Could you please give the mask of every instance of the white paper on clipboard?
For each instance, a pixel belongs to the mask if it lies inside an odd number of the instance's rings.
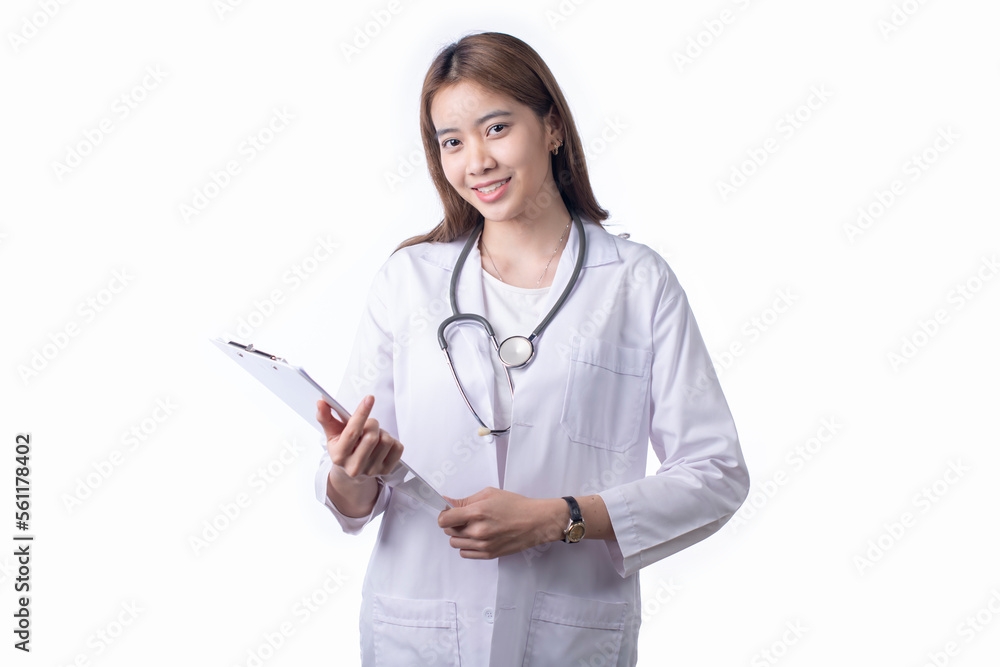
[[[217,338],[209,340],[224,353],[269,389],[285,403],[320,432],[324,432],[322,427],[316,419],[316,401],[321,397],[331,406],[341,421],[346,422],[352,415],[306,373],[303,368],[290,365],[282,358],[254,349],[252,344],[246,345]],[[406,464],[401,460],[392,472],[381,477],[386,484],[424,504],[439,511],[453,507],[444,497]]]

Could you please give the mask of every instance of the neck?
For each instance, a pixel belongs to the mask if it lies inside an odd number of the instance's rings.
[[[551,259],[555,250],[557,256],[565,244],[569,231],[567,227],[571,220],[571,216],[565,206],[560,206],[560,210],[548,211],[544,216],[531,219],[514,219],[498,221],[486,219],[480,243],[480,251],[485,246],[490,257],[499,267],[502,273],[505,265],[514,270],[528,270],[538,265],[538,271]]]
[[[567,210],[565,221],[554,218],[536,221],[530,225],[515,226],[511,221],[493,222],[487,220],[480,241],[481,262],[483,270],[512,286],[527,288],[543,288],[551,285],[570,231],[571,219]],[[500,240],[500,252],[494,249],[498,239]],[[492,229],[494,236],[487,235]]]

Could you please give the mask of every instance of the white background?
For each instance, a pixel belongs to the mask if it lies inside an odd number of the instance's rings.
[[[313,479],[322,439],[207,342],[251,322],[248,339],[307,368],[325,385],[338,387],[371,277],[400,241],[434,227],[442,213],[419,146],[418,99],[424,73],[439,48],[469,32],[496,30],[517,35],[541,53],[564,90],[583,140],[597,201],[613,214],[607,226],[657,250],[677,273],[696,314],[736,421],[755,488],[741,513],[717,535],[641,571],[645,605],[639,665],[988,665],[1000,654],[1000,546],[996,520],[998,319],[997,148],[1000,5],[986,1],[708,2],[365,2],[49,2],[9,0],[0,15],[0,305],[4,362],[0,467],[3,664],[256,665],[357,665],[359,591],[377,526],[346,537],[314,497]],[[14,651],[13,438],[31,432],[32,653]],[[210,185],[230,160],[240,168],[223,188]],[[249,159],[248,137],[271,140]],[[250,503],[227,519],[241,493]],[[201,211],[181,213],[207,192]],[[858,207],[874,212],[859,226]],[[307,616],[300,600],[318,600]],[[275,109],[293,118],[278,126]]]

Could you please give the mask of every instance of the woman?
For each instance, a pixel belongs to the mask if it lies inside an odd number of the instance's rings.
[[[748,477],[734,424],[684,292],[665,261],[648,247],[608,233],[600,223],[608,217],[591,192],[580,140],[566,102],[548,67],[529,46],[508,34],[485,33],[468,36],[440,51],[428,71],[422,90],[421,129],[429,169],[444,205],[445,217],[429,234],[404,241],[376,274],[339,396],[358,408],[345,425],[319,400],[317,417],[327,433],[327,451],[318,470],[316,492],[346,532],[354,533],[382,513],[380,530],[365,580],[361,616],[361,653],[365,665],[635,665],[640,617],[639,569],[699,541],[722,527],[747,497]],[[406,461],[456,506],[439,513],[382,481],[405,453]],[[499,340],[536,333],[497,350],[478,321],[460,320],[439,326],[456,311],[485,317]],[[647,441],[661,463],[656,475],[645,476]]]

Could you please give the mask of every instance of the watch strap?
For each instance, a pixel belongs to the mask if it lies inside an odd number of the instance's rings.
[[[578,503],[574,497],[568,496],[562,498],[568,503],[570,510],[570,518],[571,522],[582,522],[582,514]]]
[[[577,527],[581,531],[585,531],[585,526],[579,505],[575,498],[569,496],[563,497],[569,506],[570,512],[570,521],[567,527],[564,531],[563,541],[567,543],[574,543],[579,541],[583,537],[583,532],[579,532],[575,539],[570,540],[570,535]]]

